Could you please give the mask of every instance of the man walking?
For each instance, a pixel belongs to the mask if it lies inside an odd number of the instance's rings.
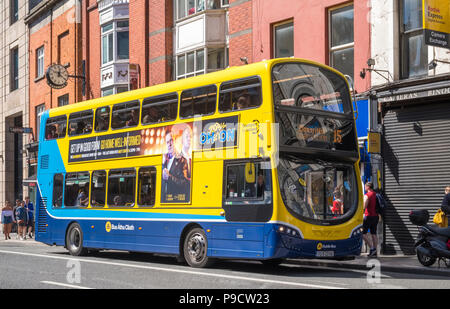
[[[369,257],[377,257],[377,247],[378,243],[377,232],[377,228],[379,217],[376,211],[376,193],[373,189],[373,185],[370,181],[365,184],[365,189],[366,193],[364,196],[364,209],[363,232],[363,238],[370,248]],[[370,231],[370,236],[369,233],[369,229]]]
[[[29,197],[25,197],[25,207],[27,210],[28,217],[27,226],[28,231],[27,232],[29,238],[32,238],[33,234],[34,220],[34,206]]]

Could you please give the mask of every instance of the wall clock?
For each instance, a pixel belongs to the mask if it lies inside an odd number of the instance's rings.
[[[63,65],[59,64],[53,64],[48,67],[46,74],[47,84],[51,87],[56,89],[60,89],[65,87],[66,85],[67,87],[67,81],[69,77],[69,74],[67,70]]]

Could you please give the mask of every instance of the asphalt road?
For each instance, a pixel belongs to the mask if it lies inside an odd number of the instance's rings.
[[[132,254],[127,252],[105,251],[79,258],[70,256],[63,247],[52,247],[28,240],[26,241],[0,241],[0,289],[19,289],[25,287],[31,289],[195,289],[197,294],[206,289],[231,289],[235,290],[252,289],[262,292],[272,289],[395,289],[409,288],[418,289],[437,289],[450,288],[450,278],[394,273],[377,273],[376,269],[368,275],[367,271],[287,264],[272,268],[255,261],[219,261],[210,269],[195,269],[179,263],[172,257],[147,254]],[[262,295],[260,301],[266,300]]]

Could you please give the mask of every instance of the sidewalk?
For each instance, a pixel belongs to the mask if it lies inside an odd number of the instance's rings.
[[[350,269],[369,271],[374,267],[373,261],[376,260],[380,262],[381,271],[417,274],[427,275],[444,276],[450,279],[450,268],[447,268],[444,262],[440,262],[440,269],[437,262],[430,267],[426,267],[420,264],[420,263],[415,255],[380,255],[376,258],[369,258],[364,252],[361,256],[357,257],[353,260],[346,261],[307,259],[289,259],[288,263],[299,265],[319,266]]]

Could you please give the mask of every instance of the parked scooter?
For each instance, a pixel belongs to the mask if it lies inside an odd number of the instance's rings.
[[[444,261],[446,266],[450,268],[450,227],[444,228],[428,225],[429,215],[428,210],[412,210],[409,216],[410,220],[413,224],[418,225],[419,233],[418,238],[415,244],[415,247],[418,259],[421,264],[425,266],[430,266],[434,264],[437,259]],[[448,212],[444,209],[442,210],[448,214]]]

